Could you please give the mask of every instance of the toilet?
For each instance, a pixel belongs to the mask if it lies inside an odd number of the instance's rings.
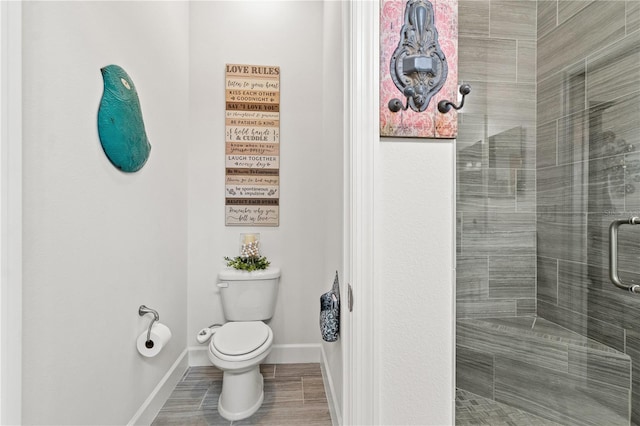
[[[259,367],[271,351],[273,340],[273,333],[270,327],[263,322],[273,316],[277,298],[280,274],[280,268],[270,267],[265,270],[248,272],[229,268],[222,271],[218,274],[220,294],[225,318],[228,322],[214,330],[208,348],[208,356],[213,365],[223,371],[222,389],[218,404],[219,414],[226,419],[232,421],[249,417],[259,409],[264,399],[263,380]]]

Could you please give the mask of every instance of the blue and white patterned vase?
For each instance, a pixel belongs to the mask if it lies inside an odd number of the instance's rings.
[[[320,298],[321,309],[320,312],[320,328],[323,340],[329,342],[334,342],[338,340],[339,334],[340,311],[339,304],[339,300],[333,290],[323,294]]]

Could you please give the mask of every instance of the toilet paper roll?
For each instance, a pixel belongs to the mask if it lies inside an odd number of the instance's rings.
[[[170,329],[165,325],[161,323],[155,323],[151,329],[150,340],[153,344],[147,345],[147,334],[148,330],[145,330],[137,339],[136,347],[140,354],[146,357],[153,357],[157,355],[167,343],[170,339],[172,335]]]

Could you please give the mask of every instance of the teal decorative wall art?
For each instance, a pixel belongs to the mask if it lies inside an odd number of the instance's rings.
[[[103,150],[110,161],[115,167],[124,172],[135,172],[141,169],[148,159],[151,147],[146,134],[140,103],[134,83],[125,70],[118,65],[109,65],[101,69],[104,85],[104,89],[98,113],[98,133]]]

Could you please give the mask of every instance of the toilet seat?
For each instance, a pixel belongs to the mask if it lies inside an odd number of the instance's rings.
[[[272,330],[262,321],[249,321],[245,322],[229,322],[215,330],[209,346],[212,353],[222,360],[229,361],[244,361],[260,355],[266,350],[270,348],[273,338]]]

